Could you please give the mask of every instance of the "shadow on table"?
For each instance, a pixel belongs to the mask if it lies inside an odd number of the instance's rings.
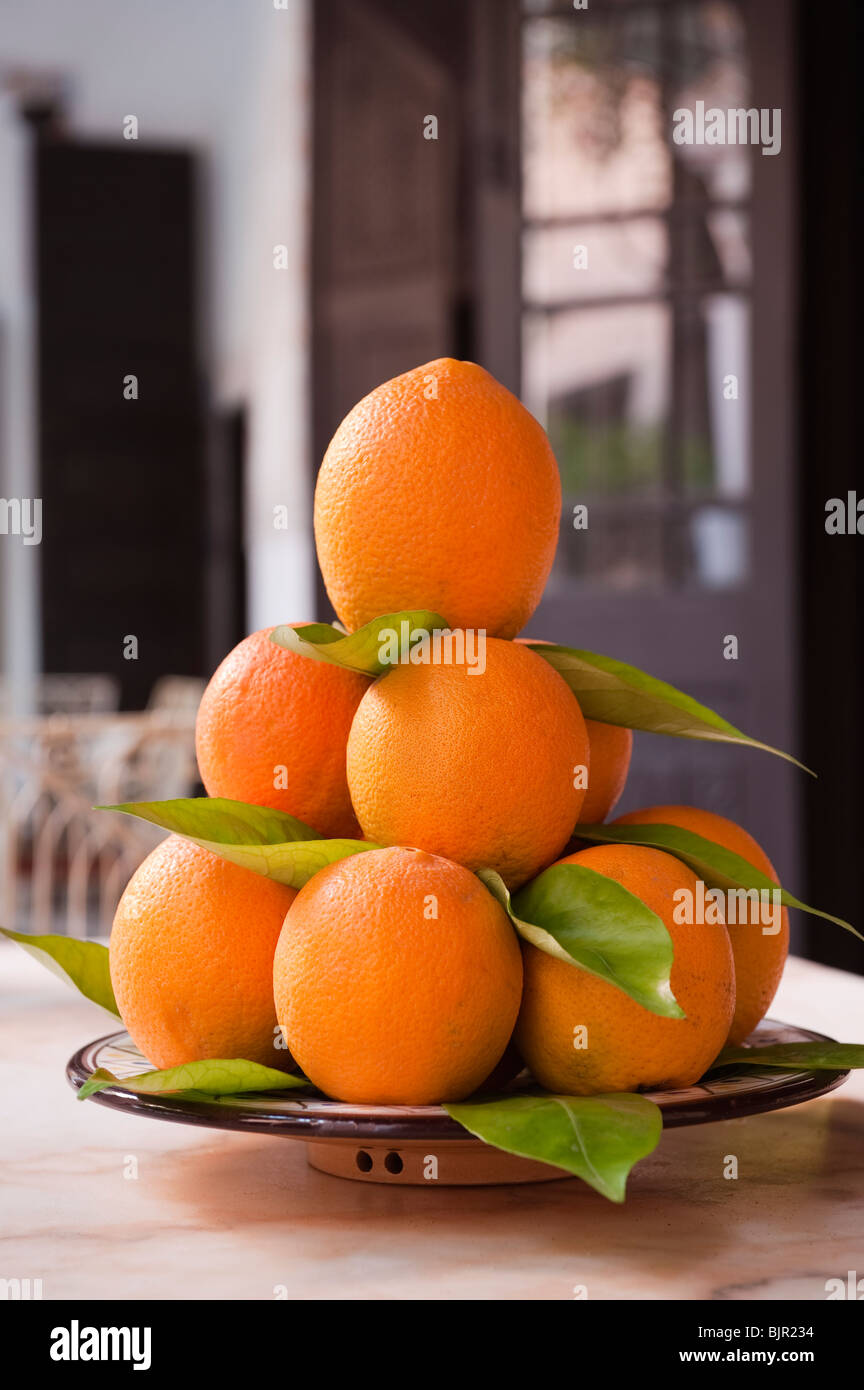
[[[450,1278],[455,1264],[463,1277],[500,1279],[507,1271],[558,1288],[561,1278],[571,1281],[564,1291],[535,1293],[533,1297],[573,1297],[572,1286],[587,1284],[590,1297],[644,1297],[725,1298],[771,1296],[784,1267],[808,1270],[804,1286],[818,1291],[788,1296],[824,1298],[823,1283],[860,1243],[864,1102],[833,1097],[763,1116],[667,1131],[655,1153],[634,1170],[624,1206],[613,1206],[576,1179],[533,1185],[475,1188],[383,1186],[332,1178],[307,1168],[303,1146],[296,1141],[236,1135],[207,1138],[200,1148],[166,1156],[159,1179],[163,1198],[195,1213],[202,1225],[248,1234],[262,1228],[298,1261],[361,1254],[374,1266],[376,1260],[422,1262],[425,1276]]]

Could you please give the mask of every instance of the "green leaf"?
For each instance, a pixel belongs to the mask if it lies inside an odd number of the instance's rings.
[[[271,808],[223,798],[197,797],[172,800],[97,806],[93,809],[119,811],[136,816],[162,828],[192,839],[217,841],[223,844],[252,845],[279,845],[290,841],[303,842],[322,838],[319,832],[288,814]]]
[[[650,732],[688,738],[745,745],[767,751],[788,761],[814,776],[812,772],[791,755],[749,737],[713,711],[674,687],[630,665],[606,656],[558,645],[529,643],[533,650],[557,670],[576,696],[584,715],[593,720]]]
[[[706,838],[677,826],[656,823],[613,825],[576,825],[575,832],[578,838],[603,843],[639,844],[671,853],[690,866],[707,885],[726,891],[731,888],[773,890],[779,886],[763,872],[742,857]],[[864,940],[860,933],[848,922],[804,903],[785,890],[780,888],[782,906],[796,908],[835,923]]]
[[[407,610],[381,616],[366,624],[353,633],[347,635],[336,626],[320,623],[295,626],[283,625],[275,628],[270,637],[272,642],[294,653],[332,664],[375,678],[384,673],[395,662],[385,649],[388,634],[396,634],[397,642],[391,644],[395,649],[401,645],[403,653],[424,633],[448,629],[448,623],[440,615],[428,610]]]
[[[347,839],[325,839],[317,832],[290,815],[272,809],[227,799],[202,797],[156,802],[127,803],[96,808],[134,815],[162,828],[182,836],[239,866],[290,887],[300,888],[321,869],[345,857],[380,847],[370,842]]]
[[[33,935],[0,928],[2,935],[19,944],[55,975],[74,986],[82,995],[104,1009],[115,1018],[120,1018],[110,979],[108,947],[101,943],[59,935]]]
[[[120,1079],[104,1068],[98,1068],[77,1092],[77,1099],[82,1100],[109,1087],[142,1094],[181,1093],[187,1098],[233,1095],[250,1092],[291,1089],[310,1085],[305,1078],[242,1059],[209,1059],[189,1063],[165,1070],[154,1070]]]
[[[625,1093],[580,1097],[562,1096],[540,1092],[534,1094],[444,1105],[445,1110],[468,1131],[490,1145],[514,1155],[554,1165],[578,1177],[612,1201],[620,1203],[625,1199],[627,1178],[634,1164],[654,1150],[662,1133],[662,1115],[658,1106],[641,1095]]]
[[[553,865],[520,890],[511,903],[504,883],[493,870],[480,870],[478,875],[507,910],[520,936],[540,950],[613,984],[651,1012],[669,1018],[685,1017],[671,990],[670,977],[673,960],[672,940],[663,921],[637,897],[614,880],[580,865]]]
[[[864,1067],[864,1045],[817,1041],[806,1043],[774,1044],[764,1046],[744,1047],[732,1047],[724,1049],[711,1066],[712,1071],[721,1067],[743,1064],[757,1066],[779,1067],[791,1070],[846,1070]]]

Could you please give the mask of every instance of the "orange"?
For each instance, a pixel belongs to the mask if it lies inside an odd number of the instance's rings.
[[[471,872],[442,858],[402,847],[365,852],[323,868],[302,888],[286,918],[272,964],[276,1010],[287,1045],[309,1079],[331,1098],[357,1103],[417,1105],[464,1098],[482,1083],[503,1056],[518,1012],[523,974],[517,938],[505,911]]]
[[[787,908],[781,910],[780,929],[776,934],[763,934],[761,923],[726,923],[734,957],[736,981],[736,1008],[728,1040],[733,1046],[742,1043],[766,1014],[780,982],[789,947],[789,921]],[[777,884],[779,879],[768,857],[751,835],[731,820],[711,812],[688,806],[670,805],[652,807],[622,815],[613,823],[623,825],[645,823],[677,826],[718,844],[746,860]]]
[[[155,1068],[168,1068],[197,1060],[242,1058],[274,1067],[285,1067],[290,1060],[278,1034],[272,991],[272,960],[284,918],[297,892],[239,867],[179,837],[171,836],[160,843],[136,869],[118,905],[111,934],[109,958],[112,984],[123,1021],[137,1047]]]
[[[611,814],[624,790],[631,758],[633,737],[631,729],[585,719],[589,742],[589,767],[588,786],[578,821],[584,824],[600,824]]]
[[[577,768],[587,764],[588,741],[579,705],[563,679],[540,656],[518,643],[489,638],[485,643],[485,671],[464,664],[396,665],[375,682],[361,700],[349,736],[347,754],[348,781],[355,809],[366,838],[379,844],[415,846],[472,868],[495,868],[512,887],[525,881],[559,854],[567,842],[581,808],[585,788],[574,786]]]
[[[695,893],[697,879],[693,872],[670,854],[638,846],[602,845],[569,856],[559,862],[584,866],[620,883],[660,917],[673,940],[672,992],[687,1017],[676,1019],[657,1016],[611,984],[523,942],[525,979],[522,1005],[515,1041],[538,1082],[557,1093],[582,1095],[660,1087],[687,1087],[700,1077],[723,1047],[734,1010],[734,984],[731,948],[725,926],[675,923],[673,893],[684,887]],[[587,1029],[587,1047],[575,1047],[575,1029]]]
[[[321,465],[315,493],[314,520],[318,557],[328,594],[341,621],[352,631],[375,617],[400,610],[429,609],[442,615],[451,627],[484,628],[491,635],[512,637],[524,626],[538,604],[553,561],[560,521],[561,491],[557,464],[543,428],[513,395],[477,364],[442,357],[385,382],[360,401],[338,427]]]
[[[350,801],[345,772],[345,746],[355,710],[370,681],[362,675],[289,652],[268,640],[272,627],[254,633],[242,640],[220,664],[203,694],[196,721],[196,747],[201,778],[209,795],[254,803],[287,812],[328,837],[358,837],[359,831]]]
[[[585,725],[589,740],[588,783],[579,818],[582,824],[600,824],[610,815],[624,790],[631,760],[633,737],[631,729],[604,723],[586,718]],[[551,645],[546,640],[534,638],[516,638],[519,644]]]

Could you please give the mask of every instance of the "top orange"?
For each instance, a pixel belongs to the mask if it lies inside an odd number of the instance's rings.
[[[339,425],[323,460],[316,487],[314,517],[318,556],[327,591],[340,620],[352,631],[381,614],[413,609],[435,610],[454,628],[485,628],[489,636],[515,637],[537,607],[553,561],[560,521],[561,491],[557,465],[544,430],[518,399],[479,365],[443,357],[386,382],[362,399]]]

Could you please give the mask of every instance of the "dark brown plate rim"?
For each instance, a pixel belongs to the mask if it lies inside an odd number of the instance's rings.
[[[292,1102],[307,1108],[288,1111],[276,1108],[277,1098],[286,1101],[285,1093],[258,1093],[238,1102],[233,1098],[217,1101],[184,1100],[172,1095],[140,1095],[111,1086],[89,1098],[96,1103],[119,1111],[184,1124],[313,1140],[473,1140],[473,1136],[441,1109],[434,1107],[377,1107],[378,1116],[368,1107],[351,1116],[350,1108],[318,1096],[291,1095]],[[773,1068],[728,1067],[711,1072],[687,1090],[645,1092],[662,1110],[664,1128],[717,1122],[786,1108],[831,1092],[847,1078],[848,1070],[783,1072]],[[108,1045],[120,1045],[128,1035],[121,1030],[88,1043],[73,1055],[66,1067],[67,1079],[76,1090],[88,1079],[99,1064],[98,1053]],[[766,1018],[750,1038],[761,1043],[778,1042],[835,1041],[820,1033]],[[242,1108],[253,1100],[255,1109]]]

